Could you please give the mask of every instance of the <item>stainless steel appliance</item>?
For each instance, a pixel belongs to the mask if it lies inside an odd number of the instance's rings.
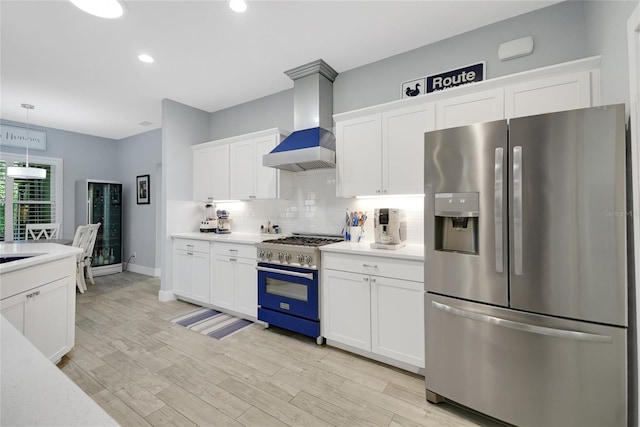
[[[341,241],[344,237],[329,235],[307,235],[293,232],[293,236],[267,240],[257,244],[258,274],[258,319],[270,324],[308,336],[316,338],[319,345],[324,341],[320,334],[319,297],[320,246]]]
[[[370,246],[381,249],[397,249],[403,246],[406,239],[406,229],[407,225],[406,218],[406,212],[400,209],[380,208],[374,209],[374,237],[375,241]]]
[[[624,105],[614,105],[491,122],[425,133],[425,282],[426,378],[427,400],[438,403],[444,397],[501,420],[518,426],[627,426],[627,226]]]
[[[215,230],[216,233],[221,234],[227,234],[231,233],[230,214],[227,210],[216,210],[217,220],[217,227]]]
[[[215,204],[211,203],[207,203],[205,206],[205,218],[201,221],[199,229],[200,229],[200,232],[216,232],[218,228],[218,220],[215,213]]]
[[[284,72],[294,81],[293,93],[294,97],[294,131],[269,153],[263,156],[263,166],[271,167],[294,172],[326,168],[335,168],[335,137],[331,132],[333,125],[333,83],[338,74],[334,69],[321,59],[309,63]]]
[[[118,182],[99,180],[78,180],[76,184],[76,227],[81,225],[101,223],[96,239],[91,263],[93,276],[97,276],[122,272],[122,184]]]

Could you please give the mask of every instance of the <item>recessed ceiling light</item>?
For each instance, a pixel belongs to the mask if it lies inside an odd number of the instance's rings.
[[[229,7],[234,11],[240,13],[245,12],[247,9],[247,3],[243,0],[230,0],[229,3]]]
[[[70,0],[75,6],[84,11],[95,16],[112,19],[122,16],[123,12],[123,6],[116,0]]]
[[[141,54],[137,56],[139,60],[145,63],[152,63],[154,62],[154,58],[147,54]]]

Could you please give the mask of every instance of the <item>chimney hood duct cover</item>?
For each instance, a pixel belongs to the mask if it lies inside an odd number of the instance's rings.
[[[332,125],[333,87],[333,82],[338,73],[321,59],[285,72],[294,82],[294,131],[269,153],[263,156],[263,166],[271,167],[294,172],[316,169],[335,168],[336,150],[335,136],[328,130]],[[310,121],[310,117],[315,117],[314,122]]]

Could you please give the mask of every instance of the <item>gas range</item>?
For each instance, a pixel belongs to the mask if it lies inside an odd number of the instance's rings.
[[[256,244],[258,261],[264,263],[286,265],[314,270],[318,270],[320,262],[320,254],[319,247],[325,245],[339,242],[344,240],[342,236],[336,235],[312,235],[300,233],[294,233],[290,236],[274,239],[270,239]]]

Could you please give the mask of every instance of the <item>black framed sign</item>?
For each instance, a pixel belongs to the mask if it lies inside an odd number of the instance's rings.
[[[140,175],[142,176],[137,176],[136,180],[137,198],[137,204],[150,204],[150,175]]]

